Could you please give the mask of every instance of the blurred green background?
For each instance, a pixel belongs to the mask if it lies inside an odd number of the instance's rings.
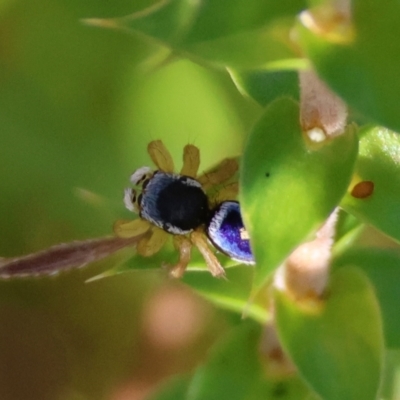
[[[226,157],[239,154],[247,131],[261,111],[259,107],[239,94],[225,71],[214,71],[184,60],[178,60],[160,68],[159,64],[168,54],[167,50],[137,37],[120,32],[86,26],[81,22],[82,18],[124,16],[151,3],[145,0],[88,0],[40,0],[34,1],[0,0],[0,227],[0,258],[30,253],[57,243],[109,235],[116,219],[130,217],[122,202],[123,188],[128,184],[129,176],[136,168],[150,163],[145,147],[150,140],[162,138],[179,165],[183,145],[193,143],[201,149],[203,169]],[[167,282],[156,272],[137,271],[89,283],[84,280],[114,265],[116,257],[80,271],[74,271],[50,278],[0,282],[0,400],[32,400],[141,399],[164,377],[174,372],[188,370],[204,355],[207,348],[237,318],[213,308],[179,283]]]

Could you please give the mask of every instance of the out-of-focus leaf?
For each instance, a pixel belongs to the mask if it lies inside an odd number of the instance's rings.
[[[298,74],[296,70],[263,70],[253,70],[231,71],[231,75],[236,85],[241,92],[257,101],[260,105],[265,106],[272,101],[279,97],[285,96],[294,98],[295,100],[299,100],[299,85]]]
[[[231,66],[245,68],[250,68],[259,66],[279,60],[289,60],[296,56],[286,44],[289,29],[284,23],[280,26],[275,26],[272,28],[266,28],[261,30],[242,32],[232,35],[194,44],[185,49],[194,59],[199,58],[220,66]]]
[[[183,375],[175,376],[162,385],[161,388],[148,398],[148,400],[186,400],[187,391],[191,378],[190,376]]]
[[[357,181],[369,181],[373,183],[373,192],[365,198],[358,198],[349,193],[344,197],[342,204],[345,210],[353,214],[364,221],[371,224],[396,240],[400,241],[400,216],[399,212],[400,196],[400,139],[397,134],[381,127],[374,127],[368,126],[362,131],[359,147],[359,155],[357,160],[355,169]]]
[[[290,377],[280,379],[268,377],[261,361],[260,347],[261,333],[261,326],[253,322],[247,321],[229,333],[212,349],[206,362],[196,370],[187,392],[186,400],[219,400],[223,399],[236,400],[262,400],[266,399],[277,400],[295,400],[306,399],[310,392],[299,379]]]
[[[400,68],[400,43],[397,39],[400,35],[400,3],[395,0],[372,1],[356,0],[351,2],[352,9],[351,18],[352,25],[347,27],[342,24],[340,18],[336,18],[334,13],[326,23],[327,13],[326,8],[321,8],[322,12],[315,11],[317,24],[311,23],[310,19],[302,18],[303,25],[299,25],[300,40],[308,56],[311,60],[320,76],[351,106],[373,120],[400,132],[400,115],[398,111],[398,98],[400,91],[400,81],[397,76]]]
[[[279,266],[294,248],[307,238],[314,230],[318,228],[338,204],[349,184],[357,151],[357,139],[351,129],[343,135],[325,143],[322,147],[310,149],[305,140],[299,122],[299,109],[297,103],[289,99],[279,99],[270,105],[251,133],[243,155],[241,175],[241,205],[246,226],[249,232],[256,261],[256,268],[254,286],[256,291],[260,289],[272,271]]]
[[[368,248],[354,248],[344,253],[334,260],[334,267],[341,267],[346,268],[350,266],[360,267],[366,274],[374,286],[382,313],[384,331],[385,335],[385,342],[387,346],[395,348],[400,348],[400,322],[399,315],[400,293],[399,289],[400,275],[400,258],[399,254],[391,250],[387,250]]]
[[[379,307],[372,285],[361,271],[355,268],[345,268],[337,271],[332,275],[330,285],[326,292],[326,297],[313,307],[305,307],[295,301],[283,292],[276,290],[275,294],[276,306],[276,320],[282,343],[303,377],[324,400],[352,400],[356,399],[375,400],[379,386],[383,357],[383,338],[382,325]]]
[[[245,316],[252,318],[261,323],[266,322],[269,317],[268,308],[268,292],[261,293],[249,304],[249,299],[254,273],[254,268],[247,266],[238,266],[236,262],[231,260],[224,256],[220,256],[219,260],[226,269],[226,279],[215,279],[207,269],[204,259],[197,251],[193,251],[192,259],[182,279],[182,281],[196,291],[203,297],[220,307],[233,311]],[[107,274],[108,275],[123,273],[132,270],[141,270],[145,269],[162,271],[167,275],[169,266],[173,265],[177,262],[178,256],[177,250],[173,248],[172,242],[152,257],[143,257],[135,253],[130,259],[117,269]]]
[[[189,271],[183,276],[183,281],[194,289],[200,294],[218,306],[231,310],[252,318],[261,323],[265,323],[269,317],[267,293],[261,294],[249,304],[249,299],[254,272],[254,268],[246,266],[239,266],[234,268],[230,268],[226,270],[226,279],[216,279],[207,271]]]
[[[162,42],[178,52],[183,52],[186,56],[199,57],[203,59],[225,65],[261,65],[273,59],[290,58],[294,56],[293,52],[289,45],[289,30],[293,17],[306,7],[306,2],[302,0],[285,0],[278,3],[272,0],[264,1],[252,0],[245,2],[238,0],[225,0],[202,2],[196,2],[188,0],[170,0],[157,3],[147,9],[123,18],[111,20],[87,20],[88,23],[130,29]]]
[[[385,373],[382,381],[380,393],[380,398],[385,399],[396,399],[400,398],[400,388],[398,382],[399,382],[400,362],[400,349],[390,349],[385,352],[385,364],[384,369]]]
[[[206,399],[210,400],[221,399],[239,400],[244,398],[259,381],[262,372],[258,352],[258,343],[260,339],[261,330],[261,326],[255,323],[248,322],[228,335],[223,342],[216,346],[204,366],[198,368],[189,387],[188,396],[188,400],[201,400]]]

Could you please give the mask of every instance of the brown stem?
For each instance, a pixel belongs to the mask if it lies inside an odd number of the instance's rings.
[[[107,237],[82,241],[77,241],[56,245],[39,252],[20,257],[0,259],[0,279],[4,279],[24,277],[29,277],[45,275],[51,275],[74,268],[82,267],[88,264],[102,259],[112,254],[125,247],[135,245],[144,235],[138,235],[138,236],[126,239],[115,237]]]

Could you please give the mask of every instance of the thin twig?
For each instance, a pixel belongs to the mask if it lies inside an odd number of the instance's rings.
[[[56,245],[42,251],[19,257],[11,258],[4,258],[0,259],[0,279],[5,279],[27,277],[32,277],[46,275],[54,275],[60,272],[82,267],[88,264],[102,259],[126,247],[134,245],[144,236],[142,234],[128,239],[124,239],[116,237],[107,237],[82,241],[75,241]]]

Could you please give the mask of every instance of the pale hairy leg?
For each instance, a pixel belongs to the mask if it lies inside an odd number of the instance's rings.
[[[148,152],[152,160],[157,167],[159,169],[164,172],[170,173],[174,173],[174,163],[171,155],[164,145],[161,140],[157,140],[149,143],[148,146]]]
[[[184,147],[183,158],[183,166],[180,173],[181,175],[185,175],[194,178],[197,176],[198,171],[200,163],[200,153],[198,148],[193,145],[189,144]]]
[[[215,277],[225,277],[225,272],[217,258],[208,245],[206,238],[203,231],[198,230],[191,233],[190,238],[193,244],[197,247],[204,258],[211,274]]]
[[[171,277],[177,278],[181,278],[185,271],[191,258],[191,252],[192,244],[190,240],[184,236],[174,236],[174,243],[175,247],[179,250],[179,259],[178,263],[173,266],[169,267],[169,273]]]
[[[137,250],[138,254],[143,255],[141,256],[147,257],[151,256],[159,251],[163,246],[167,240],[169,235],[161,229],[154,227],[153,226],[152,231],[150,236],[147,236],[140,240],[137,246]]]
[[[197,179],[202,185],[205,191],[213,186],[223,183],[235,175],[239,167],[238,163],[236,159],[225,159],[215,168],[209,172],[203,174]]]

